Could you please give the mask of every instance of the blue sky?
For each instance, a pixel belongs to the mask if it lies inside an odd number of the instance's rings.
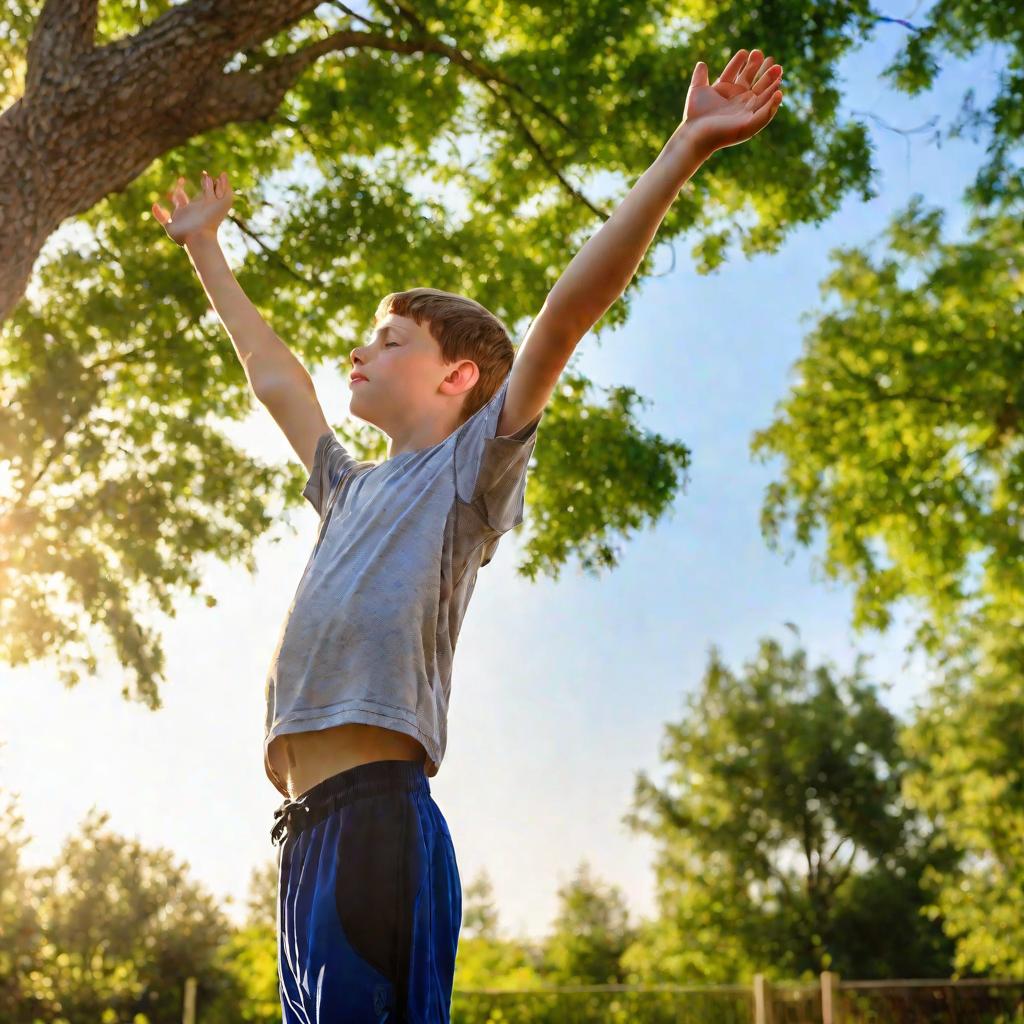
[[[763,543],[757,522],[765,488],[780,472],[749,458],[750,435],[770,421],[803,345],[802,313],[822,307],[817,283],[830,270],[830,249],[869,243],[915,192],[947,210],[946,238],[959,238],[966,217],[959,200],[984,154],[970,139],[931,143],[929,131],[903,136],[884,127],[916,128],[936,114],[948,125],[966,88],[976,87],[981,105],[993,95],[999,62],[993,47],[969,63],[948,61],[933,92],[911,100],[895,94],[877,77],[907,35],[899,25],[879,24],[872,38],[842,64],[843,115],[866,117],[875,150],[878,197],[868,204],[852,196],[827,224],[795,230],[777,254],[747,260],[738,254],[714,275],[698,277],[687,258],[688,239],[676,240],[676,270],[643,284],[627,327],[581,341],[578,367],[598,385],[629,384],[652,401],[640,415],[647,428],[684,441],[693,451],[690,485],[661,523],[622,544],[621,565],[597,580],[568,565],[558,581],[527,582],[515,574],[520,537],[508,534],[478,580],[455,656],[447,754],[431,789],[451,828],[464,886],[485,866],[492,879],[504,933],[541,937],[557,909],[557,891],[585,858],[599,877],[621,887],[635,915],[653,912],[652,846],[622,826],[638,770],[662,778],[659,748],[665,722],[679,718],[686,694],[698,687],[712,642],[736,671],[755,654],[760,637],[775,636],[790,651],[795,641],[783,621],[796,622],[813,665],[825,659],[848,672],[858,651],[870,653],[872,678],[893,683],[888,705],[903,715],[923,693],[930,676],[919,658],[904,666],[905,622],[884,636],[852,634],[850,588],[823,582],[813,563],[818,547],[787,562]],[[109,662],[98,677],[65,692],[48,665],[3,670],[5,713],[0,729],[0,786],[17,794],[31,842],[23,854],[29,866],[49,862],[92,805],[110,812],[112,829],[173,851],[210,890],[241,912],[251,868],[273,857],[268,835],[280,797],[263,775],[263,686],[276,638],[315,536],[316,514],[306,505],[289,514],[290,523],[256,545],[257,576],[209,560],[205,590],[219,597],[216,608],[182,600],[178,617],[161,625],[169,658],[163,709],[155,714],[120,700],[121,669]],[[258,406],[245,423],[230,426],[231,435],[260,459],[284,461],[295,457],[268,414]],[[348,389],[337,368],[315,373],[320,401],[333,424],[346,416]],[[924,22],[921,4],[898,3],[884,14]],[[658,271],[670,266],[669,248],[660,244]],[[751,159],[764,159],[756,138],[748,145]]]

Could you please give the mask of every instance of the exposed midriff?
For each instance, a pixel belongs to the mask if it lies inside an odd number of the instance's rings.
[[[425,747],[413,737],[395,730],[362,723],[346,723],[325,729],[282,734],[274,738],[268,746],[268,759],[273,770],[288,789],[290,799],[295,799],[321,781],[349,768],[372,761],[396,759],[424,762],[427,756]]]

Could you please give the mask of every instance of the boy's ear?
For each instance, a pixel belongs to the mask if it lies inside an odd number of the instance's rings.
[[[451,383],[453,392],[468,395],[475,386],[480,376],[478,367],[472,360],[464,359],[454,363],[446,376],[446,382]]]

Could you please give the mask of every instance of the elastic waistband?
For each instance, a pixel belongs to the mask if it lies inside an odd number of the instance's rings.
[[[361,798],[393,791],[408,791],[421,790],[429,795],[430,789],[423,762],[403,759],[391,759],[364,763],[345,770],[321,781],[293,800],[287,798],[274,813],[276,820],[271,832],[272,845],[282,841],[284,832],[295,835],[325,817],[336,809]]]

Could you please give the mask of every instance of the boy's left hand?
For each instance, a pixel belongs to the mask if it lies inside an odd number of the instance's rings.
[[[707,64],[698,62],[693,72],[684,107],[684,117],[676,131],[688,136],[704,159],[717,150],[746,141],[768,124],[780,106],[782,95],[779,86],[783,68],[757,49],[748,52],[742,49],[737,51],[714,83],[709,83]]]

